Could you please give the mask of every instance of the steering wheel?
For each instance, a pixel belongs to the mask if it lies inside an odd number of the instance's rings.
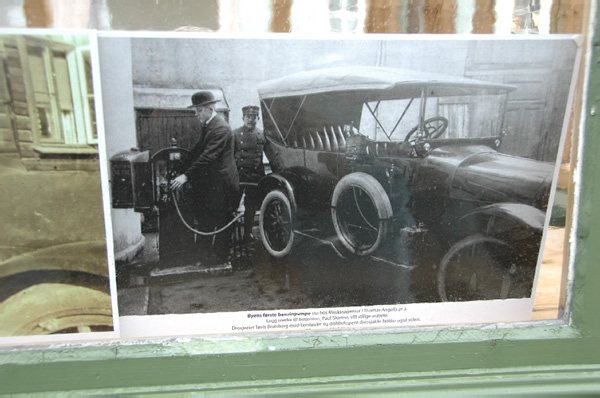
[[[440,137],[446,130],[449,123],[447,118],[441,116],[433,117],[425,120],[423,124],[424,126],[424,137],[427,138],[434,139]],[[410,130],[405,139],[407,143],[410,139],[410,137],[419,129],[419,124]]]

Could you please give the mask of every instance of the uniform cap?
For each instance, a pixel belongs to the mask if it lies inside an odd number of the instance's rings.
[[[249,105],[251,106],[246,106],[242,108],[243,115],[259,115],[259,107],[257,106]]]

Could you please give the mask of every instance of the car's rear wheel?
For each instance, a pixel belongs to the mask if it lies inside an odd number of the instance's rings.
[[[261,207],[259,218],[259,226],[262,242],[265,248],[272,256],[280,258],[286,256],[291,252],[295,236],[293,229],[293,224],[294,214],[288,197],[282,192],[278,190],[273,190],[268,193],[263,200]]]
[[[442,301],[469,301],[499,299],[521,298],[530,296],[535,267],[523,260],[515,248],[505,241],[482,234],[473,234],[459,241],[453,245],[441,260],[436,282],[439,296]]]
[[[387,236],[388,225],[393,213],[389,197],[379,182],[371,175],[359,172],[346,175],[337,183],[332,196],[332,220],[339,240],[344,247],[354,254],[363,256],[371,254],[377,249]]]

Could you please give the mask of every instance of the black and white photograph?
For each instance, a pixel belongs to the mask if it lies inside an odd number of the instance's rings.
[[[552,207],[579,48],[577,37],[384,37],[324,39],[302,36],[242,38],[183,33],[164,35],[98,34],[102,86],[110,208],[121,332],[124,336],[343,329],[529,320],[545,235],[549,227],[562,221],[553,217]]]
[[[104,151],[99,149],[102,137],[98,131],[96,73],[95,37],[88,32],[45,30],[24,31],[0,31],[0,166],[2,219],[0,253],[0,344],[92,339],[116,336],[116,298],[112,272],[109,267],[100,166]]]

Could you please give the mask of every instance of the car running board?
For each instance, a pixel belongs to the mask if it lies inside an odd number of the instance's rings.
[[[294,233],[317,241],[326,246],[329,246],[335,252],[338,257],[342,258],[346,258],[348,257],[341,253],[344,251],[339,243],[336,244],[337,240],[336,238],[330,238],[324,239],[305,232],[307,231],[294,230]],[[380,257],[371,255],[370,258],[376,261],[380,262],[397,267],[410,270],[414,269],[417,266],[413,265],[409,265],[396,262]]]

